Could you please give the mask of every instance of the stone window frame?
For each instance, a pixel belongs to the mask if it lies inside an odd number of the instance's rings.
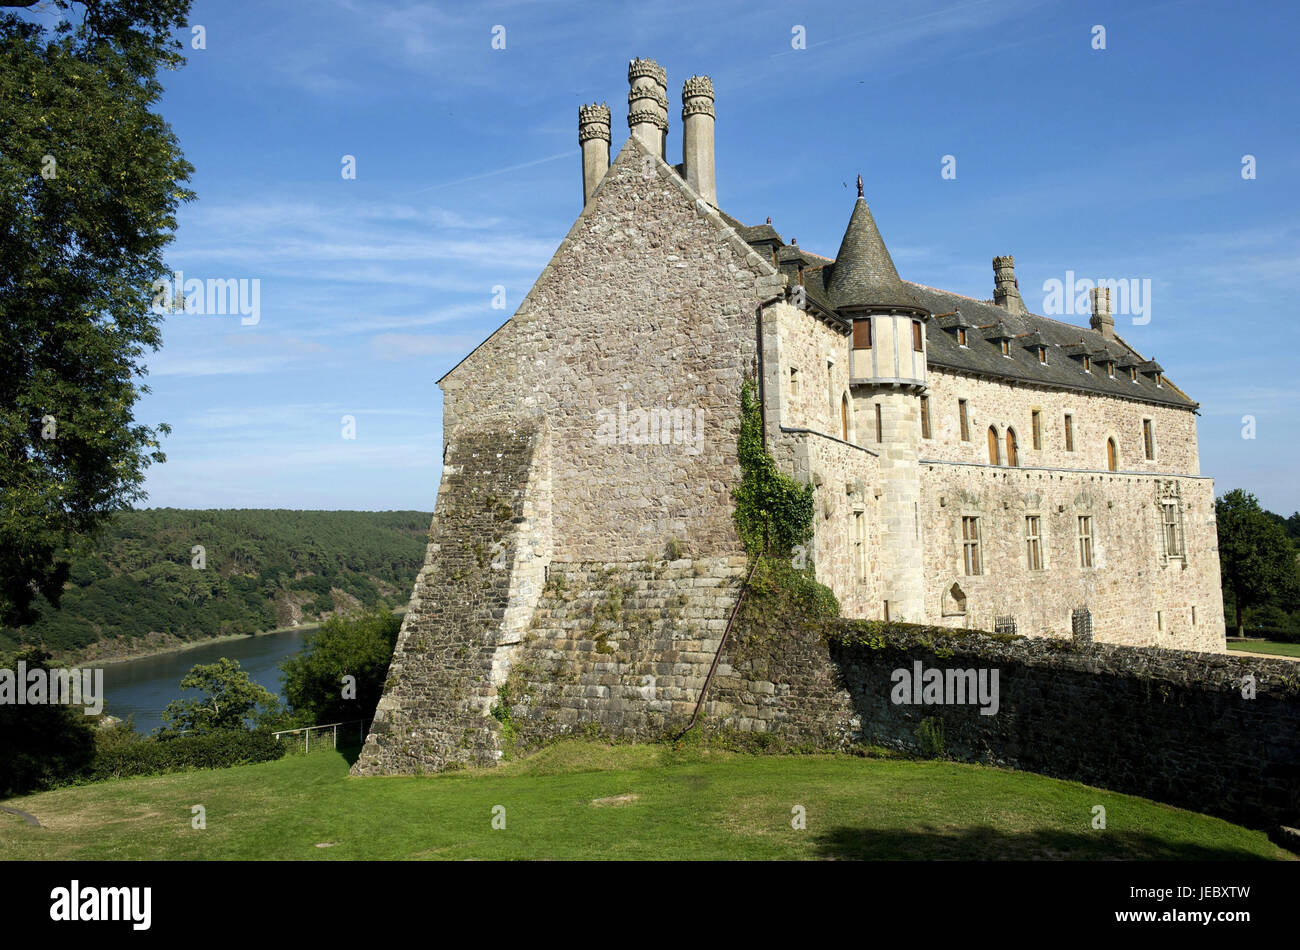
[[[1144,456],[1145,461],[1156,461],[1157,449],[1154,418],[1144,416],[1142,419],[1142,432]]]
[[[964,574],[968,577],[984,575],[982,549],[982,517],[977,513],[961,513],[959,519]],[[968,535],[968,525],[970,530]]]
[[[1064,451],[1072,453],[1075,451],[1075,443],[1074,420],[1075,414],[1073,410],[1066,410],[1063,414]]]
[[[877,444],[883,444],[883,411],[880,401],[873,402],[875,418],[875,438]]]
[[[968,399],[959,397],[958,402],[959,428],[959,433],[961,441],[969,443],[971,441],[970,436],[969,413]]]
[[[1041,451],[1043,446],[1041,417],[1042,413],[1041,407],[1031,407],[1031,430],[1032,448],[1036,451]]]
[[[789,373],[789,396],[792,401],[798,397],[800,393],[800,377],[798,368],[794,366],[790,366]]]
[[[933,433],[930,420],[929,399],[927,395],[920,395],[920,411],[921,435],[923,439],[932,439]]]
[[[1041,512],[1025,513],[1026,566],[1030,572],[1040,572],[1047,570],[1045,554],[1046,546],[1042,527],[1043,521]]]
[[[1166,566],[1175,560],[1186,566],[1187,556],[1187,548],[1185,532],[1185,507],[1181,495],[1180,484],[1175,480],[1156,481],[1156,507],[1160,537],[1161,565]],[[1176,551],[1171,551],[1171,530],[1175,543]],[[1169,513],[1172,508],[1174,517],[1170,520]]]
[[[853,537],[854,553],[854,573],[859,584],[865,584],[868,580],[868,539],[865,507],[856,505],[852,508],[854,529]]]
[[[1091,513],[1085,514],[1076,513],[1076,535],[1080,570],[1095,570],[1095,563],[1096,531],[1094,518]]]

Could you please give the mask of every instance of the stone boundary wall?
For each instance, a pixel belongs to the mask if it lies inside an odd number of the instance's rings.
[[[790,742],[831,748],[861,741],[913,753],[924,751],[919,732],[923,719],[940,720],[946,753],[957,759],[1034,772],[1154,799],[1255,827],[1300,826],[1300,667],[1287,661],[1099,644],[1084,646],[1055,639],[1007,637],[929,627],[894,627],[857,621],[838,621],[821,630],[775,633],[736,630],[728,644],[729,675],[715,679],[710,728],[772,733]],[[912,670],[918,660],[924,668],[998,670],[997,714],[982,716],[978,705],[896,705],[891,698],[894,670]],[[1255,699],[1242,698],[1243,679],[1254,677]]]

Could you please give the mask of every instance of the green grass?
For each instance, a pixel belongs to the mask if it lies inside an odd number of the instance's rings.
[[[352,778],[346,758],[332,751],[235,768],[113,781],[37,794],[5,803],[38,816],[43,828],[29,827],[17,816],[0,812],[0,856],[6,859],[783,859],[856,858],[923,859],[1200,859],[1293,857],[1257,833],[1214,818],[1119,794],[1030,774],[948,762],[844,756],[755,756],[696,747],[677,750],[665,745],[609,745],[574,740],[499,767],[420,777]],[[191,806],[205,806],[207,830],[191,829]],[[1106,807],[1107,829],[1091,828],[1094,805]],[[791,828],[792,808],[806,809],[806,831]],[[505,806],[506,829],[492,829],[493,807]],[[605,805],[593,800],[634,795]]]
[[[1259,640],[1257,641],[1236,641],[1227,643],[1229,651],[1243,651],[1257,653],[1283,656],[1300,657],[1300,643],[1290,643],[1278,641]]]

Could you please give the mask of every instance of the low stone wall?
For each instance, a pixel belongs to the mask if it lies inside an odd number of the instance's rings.
[[[828,747],[862,741],[910,752],[924,752],[922,732],[940,728],[945,752],[954,758],[1031,771],[1146,797],[1258,827],[1300,824],[1300,668],[1286,661],[1100,644],[1085,647],[1055,639],[1003,637],[938,628],[896,627],[842,620],[820,629],[781,634],[737,630],[728,647],[732,671],[715,682],[713,727],[772,733],[789,741]],[[913,674],[917,663],[924,670],[954,670],[997,671],[997,712],[984,716],[978,703],[931,705],[893,702],[897,670]],[[1253,678],[1253,699],[1243,695],[1249,678]]]

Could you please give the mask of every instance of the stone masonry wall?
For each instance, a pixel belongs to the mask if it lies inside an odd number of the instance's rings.
[[[1159,497],[1171,480],[1115,473],[1080,473],[932,463],[921,466],[927,623],[992,630],[997,617],[1014,617],[1020,635],[1070,636],[1072,609],[1085,606],[1091,611],[1094,637],[1097,641],[1215,652],[1226,651],[1212,482],[1204,478],[1174,479],[1182,499],[1185,558],[1165,559]],[[965,574],[961,517],[979,517],[982,574]],[[1042,570],[1029,569],[1026,516],[1040,518]],[[1093,566],[1080,566],[1078,516],[1092,517]],[[950,592],[955,584],[966,598],[965,615],[956,612]]]
[[[1032,771],[1159,800],[1257,827],[1300,824],[1300,669],[1286,661],[1098,644],[1084,647],[1049,639],[995,637],[974,633],[838,621],[823,631],[803,630],[775,635],[734,631],[727,650],[727,672],[715,679],[709,727],[772,734],[789,742],[832,748],[860,740],[910,752],[923,751],[918,731],[923,719],[940,719],[946,753],[955,758]],[[977,705],[896,705],[891,698],[895,670],[913,671],[918,660],[924,669],[998,669],[998,711],[982,716]],[[1245,676],[1254,677],[1254,699],[1242,696]]]
[[[757,358],[756,308],[784,285],[785,277],[757,254],[661,160],[631,137],[529,293],[510,320],[443,379],[445,438],[453,441],[459,432],[524,420],[548,419],[553,445],[554,556],[563,561],[602,560],[632,562],[661,554],[668,540],[681,541],[693,556],[727,556],[738,550],[730,492],[740,477],[736,446],[741,383]]]
[[[524,628],[541,594],[547,553],[546,482],[549,466],[545,433],[523,424],[514,428],[460,433],[448,447],[425,559],[400,630],[381,701],[354,774],[390,774],[440,770],[450,763],[491,764],[500,754],[498,721],[486,714],[525,635]]]

